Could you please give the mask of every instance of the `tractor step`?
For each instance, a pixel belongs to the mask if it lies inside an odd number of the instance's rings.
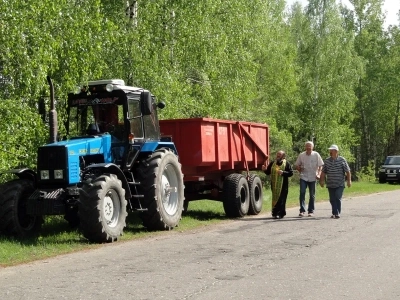
[[[138,209],[134,209],[137,211],[143,211],[141,212],[145,211],[149,211],[148,210],[147,208],[140,208]]]
[[[133,198],[144,198],[144,195],[132,195]]]
[[[142,184],[139,182],[128,182],[128,184],[134,186],[138,186]]]

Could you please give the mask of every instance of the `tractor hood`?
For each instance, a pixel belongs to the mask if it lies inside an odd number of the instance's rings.
[[[68,155],[72,157],[77,156],[82,156],[100,154],[104,156],[104,162],[111,162],[111,151],[110,153],[111,145],[111,134],[102,134],[104,135],[85,137],[75,138],[68,140],[46,145],[45,147],[50,147],[59,146],[65,147],[68,151]]]
[[[39,148],[38,155],[38,168],[39,182],[52,184],[53,183],[64,183],[67,185],[75,184],[80,182],[80,175],[82,164],[86,165],[92,163],[108,163],[112,161],[111,148],[111,135],[107,134],[100,135],[76,138],[64,141],[61,141],[45,145]]]

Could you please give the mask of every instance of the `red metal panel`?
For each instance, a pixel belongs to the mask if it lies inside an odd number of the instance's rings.
[[[192,177],[205,176],[211,173],[233,170],[260,169],[266,158],[269,153],[269,145],[268,126],[264,124],[245,122],[239,122],[206,118],[195,118],[191,119],[160,120],[161,135],[166,136],[172,136],[174,142],[177,148],[185,177]]]
[[[200,126],[201,130],[200,141],[201,145],[202,161],[199,161],[200,165],[202,165],[210,163],[215,163],[216,158],[215,135],[215,124],[206,122],[200,122],[198,123],[194,123],[198,126]]]

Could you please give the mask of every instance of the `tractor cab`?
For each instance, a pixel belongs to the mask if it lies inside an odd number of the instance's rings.
[[[155,100],[150,92],[141,88],[126,86],[123,80],[116,79],[112,80],[106,80],[90,81],[86,87],[82,88],[78,94],[69,94],[67,111],[68,117],[66,124],[67,134],[70,139],[86,137],[94,137],[109,134],[111,135],[111,150],[116,163],[121,166],[124,165],[129,167],[136,157],[144,143],[151,140],[158,141],[160,138],[160,133]],[[163,109],[163,102],[157,106]]]

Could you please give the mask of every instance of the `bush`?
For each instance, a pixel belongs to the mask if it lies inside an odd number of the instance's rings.
[[[4,100],[0,102],[0,114],[2,118],[0,121],[0,170],[6,170],[24,167],[35,168],[37,157],[37,148],[45,143],[47,138],[47,131],[40,117],[34,109],[25,104],[15,100]],[[7,180],[2,175],[0,181]]]
[[[376,181],[375,170],[375,164],[373,160],[371,160],[368,162],[368,166],[366,166],[362,167],[360,171],[357,174],[352,174],[352,178],[353,176],[356,178],[361,181],[366,182],[374,182]]]

